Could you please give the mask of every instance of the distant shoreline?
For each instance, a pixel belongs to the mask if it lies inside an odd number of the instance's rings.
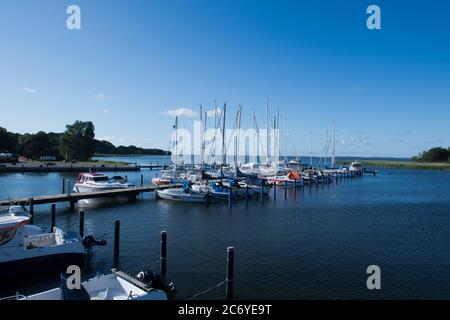
[[[359,160],[363,165],[367,166],[388,168],[409,169],[435,170],[446,171],[450,171],[450,163],[442,163],[422,162],[418,162],[402,160]],[[351,161],[338,161],[338,164],[347,165],[351,163]]]
[[[144,156],[155,157],[170,157],[170,155],[168,155],[165,153],[163,154],[94,154],[93,157],[140,157]]]

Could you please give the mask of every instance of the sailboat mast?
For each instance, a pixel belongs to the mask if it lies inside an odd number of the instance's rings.
[[[238,108],[237,127],[236,142],[236,146],[235,153],[236,151],[235,160],[235,165],[237,168],[237,163],[239,159],[239,146],[240,138],[241,120],[241,110],[242,108],[240,104]]]
[[[287,162],[287,132],[286,119],[286,115],[284,112],[284,160],[286,164]]]
[[[253,151],[252,149],[253,155],[253,162],[256,163],[257,163],[257,149],[258,151],[257,144],[257,140],[256,125],[254,111],[252,114],[252,122],[254,135],[253,138]]]
[[[175,147],[175,165],[177,165],[178,161],[178,135],[177,131],[178,127],[178,115],[177,117],[176,115],[174,128],[175,132],[175,143],[174,141]]]
[[[266,97],[266,162],[268,165],[269,161],[269,112],[268,97]]]
[[[225,122],[226,116],[226,103],[225,103],[223,108],[222,115],[222,157],[223,155],[222,164],[225,165],[226,165],[226,143],[225,130],[226,120]]]
[[[310,164],[312,168],[313,165],[313,135],[311,130],[310,132]]]
[[[336,143],[335,138],[335,123],[333,120],[332,125],[332,162],[331,164],[332,168],[335,168],[335,147]]]

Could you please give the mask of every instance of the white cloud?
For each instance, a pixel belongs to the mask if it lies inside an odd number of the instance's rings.
[[[161,113],[164,115],[172,117],[197,117],[198,115],[196,111],[188,108],[177,108],[179,109],[167,110]]]
[[[222,112],[222,109],[220,108],[215,109],[207,110],[206,113],[207,117],[214,117],[216,113],[217,117],[221,117],[220,116]]]
[[[98,139],[100,140],[104,140],[109,141],[114,140],[117,138],[114,136],[103,136]]]
[[[23,89],[22,87],[22,92],[26,93],[27,94],[36,94],[38,92],[37,89],[32,88],[28,87],[24,87]]]
[[[103,111],[104,113],[108,113],[110,111],[108,109],[104,108]]]
[[[98,93],[94,95],[94,99],[102,101],[104,101],[106,97],[105,96],[103,93]]]

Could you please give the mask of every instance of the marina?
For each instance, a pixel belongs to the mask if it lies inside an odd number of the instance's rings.
[[[130,308],[122,314],[136,317],[141,306],[144,315],[183,318],[278,318],[284,313],[300,316],[309,312],[302,304],[313,300],[311,311],[334,310],[315,300],[333,300],[352,307],[356,300],[450,300],[450,141],[448,137],[450,66],[449,24],[445,24],[448,3],[380,1],[372,5],[358,1],[207,1],[81,1],[72,4],[18,0],[2,2],[0,13],[3,69],[0,83],[0,305],[30,312],[34,318],[38,313],[94,315],[86,308],[108,303],[111,310]],[[72,308],[66,301],[80,301],[80,308]],[[54,301],[49,309],[41,301]]]
[[[295,188],[273,187],[269,195],[247,203],[246,199],[233,201],[231,212],[226,201],[212,204],[184,203],[161,200],[155,201],[154,187],[130,202],[108,197],[105,202],[76,205],[73,213],[69,202],[57,202],[55,225],[65,230],[78,230],[80,209],[84,211],[84,233],[103,237],[108,245],[96,248],[83,274],[85,278],[94,277],[97,273],[108,274],[114,265],[114,220],[121,219],[120,267],[135,274],[144,269],[155,269],[160,263],[158,246],[161,230],[167,230],[170,237],[168,244],[167,278],[175,283],[178,292],[174,299],[187,299],[223,281],[224,272],[224,247],[235,246],[237,254],[235,269],[234,298],[241,299],[252,297],[267,299],[314,297],[343,298],[370,297],[368,292],[358,286],[364,276],[358,266],[351,263],[353,254],[358,253],[365,264],[375,259],[386,265],[390,273],[400,272],[404,263],[411,264],[438,241],[443,234],[438,230],[427,244],[421,244],[419,253],[412,255],[410,248],[429,235],[416,236],[408,232],[417,223],[431,225],[424,217],[441,217],[435,214],[429,216],[425,212],[440,212],[450,201],[440,186],[430,186],[427,192],[418,193],[413,186],[422,181],[441,180],[445,172],[409,171],[383,168],[377,176],[367,175],[356,178],[334,178],[331,184],[314,183]],[[31,173],[24,176],[20,174],[0,175],[0,193],[5,196],[9,192],[5,187],[22,178],[20,193],[35,197],[42,190],[41,183],[49,186],[48,191],[60,189],[62,178],[74,181],[76,177],[54,173],[36,177]],[[434,282],[424,285],[430,278],[425,275],[419,276],[420,266],[409,268],[410,276],[416,278],[415,291],[391,291],[381,297],[387,298],[425,296],[441,296],[446,293],[434,290],[436,286],[444,289],[446,280],[438,285]],[[54,276],[43,276],[22,284],[18,281],[13,288],[2,287],[1,296],[12,296],[18,290],[21,294],[30,295],[60,286]],[[51,202],[34,207],[34,224],[45,227],[52,226]],[[130,182],[139,187],[142,173],[146,182],[162,174],[157,170],[144,172],[122,172],[117,175],[127,175]],[[223,285],[197,298],[221,299],[225,296]],[[349,271],[334,275],[326,284],[319,279],[333,275],[331,262]],[[431,258],[427,260],[427,266],[433,273],[441,269],[441,263]],[[380,242],[396,249],[379,255]],[[276,283],[272,290],[261,290],[263,283]],[[389,287],[397,281],[386,278],[384,284]],[[354,284],[338,290],[341,282]],[[405,210],[415,218],[404,220]],[[261,243],[259,239],[264,233],[269,238]],[[297,281],[298,285],[288,285],[288,280]],[[376,197],[383,197],[384,201],[381,205]],[[409,277],[403,277],[401,281],[409,283]],[[186,271],[191,276],[185,280]],[[189,255],[184,254],[189,246]]]

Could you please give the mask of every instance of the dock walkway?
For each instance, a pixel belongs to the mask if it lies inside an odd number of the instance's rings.
[[[30,205],[30,201],[33,205],[42,204],[48,204],[60,202],[70,202],[71,205],[82,199],[89,199],[105,197],[124,196],[136,196],[142,193],[155,191],[157,189],[163,189],[181,187],[181,184],[170,184],[172,185],[159,186],[159,187],[152,185],[133,188],[122,189],[91,192],[75,193],[70,193],[50,195],[38,196],[27,198],[20,198],[12,199],[0,200],[0,206],[21,205]]]

